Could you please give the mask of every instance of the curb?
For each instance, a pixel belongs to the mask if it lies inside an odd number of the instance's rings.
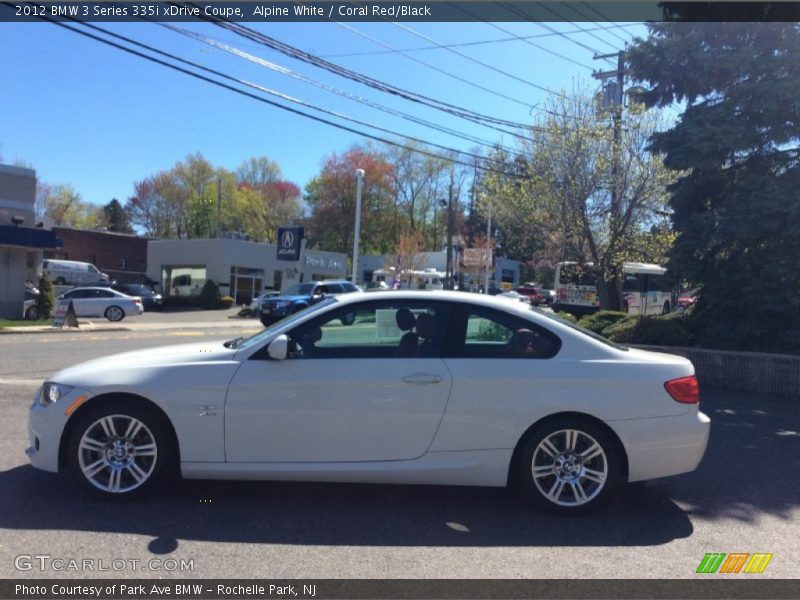
[[[133,331],[129,328],[124,327],[104,328],[95,328],[91,327],[81,328],[52,328],[19,327],[17,328],[10,328],[0,329],[0,335],[40,334],[55,333],[81,333],[102,332]]]

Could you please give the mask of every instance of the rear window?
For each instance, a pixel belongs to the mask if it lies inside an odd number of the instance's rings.
[[[579,332],[618,350],[629,351],[627,347],[618,344],[592,331],[583,328],[570,321],[564,319],[549,311],[544,311],[537,307],[531,306],[531,310],[537,311],[537,313]]]
[[[582,265],[572,264],[574,265],[561,265],[559,275],[559,283],[567,285],[590,286],[596,286],[596,272],[593,267]]]

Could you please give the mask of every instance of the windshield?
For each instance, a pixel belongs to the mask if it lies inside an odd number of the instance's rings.
[[[229,346],[238,349],[245,349],[257,345],[274,334],[278,330],[299,320],[304,318],[309,314],[315,312],[336,302],[335,297],[328,297],[315,304],[300,310],[276,322],[265,329],[250,337]]]
[[[305,283],[301,284],[296,284],[289,287],[282,295],[292,296],[295,295],[301,295],[306,296],[311,295],[314,289],[315,285],[314,283]]]
[[[539,314],[577,331],[618,350],[628,351],[629,349],[614,342],[592,331],[588,330],[549,311],[545,311],[537,307],[531,306],[531,309]]]

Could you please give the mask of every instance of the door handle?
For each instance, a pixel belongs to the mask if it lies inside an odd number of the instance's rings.
[[[406,376],[402,378],[403,381],[408,383],[420,385],[423,384],[432,384],[439,383],[444,379],[440,376],[434,374],[424,373],[417,374]]]

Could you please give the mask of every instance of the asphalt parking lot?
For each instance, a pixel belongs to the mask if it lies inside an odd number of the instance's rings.
[[[626,486],[613,502],[597,514],[579,518],[556,517],[528,509],[503,489],[252,482],[183,481],[161,497],[139,502],[110,503],[85,499],[63,476],[41,473],[26,465],[26,412],[41,378],[56,370],[79,361],[116,352],[166,344],[236,337],[248,327],[219,321],[215,326],[174,329],[0,335],[0,567],[0,577],[84,577],[86,573],[17,568],[17,556],[43,554],[56,558],[134,560],[121,571],[89,574],[93,576],[326,578],[450,577],[489,578],[692,578],[705,552],[770,552],[775,555],[762,577],[798,577],[800,561],[800,399],[705,389],[701,408],[713,418],[709,449],[697,472],[649,483]],[[153,558],[193,560],[189,571],[144,570]]]

